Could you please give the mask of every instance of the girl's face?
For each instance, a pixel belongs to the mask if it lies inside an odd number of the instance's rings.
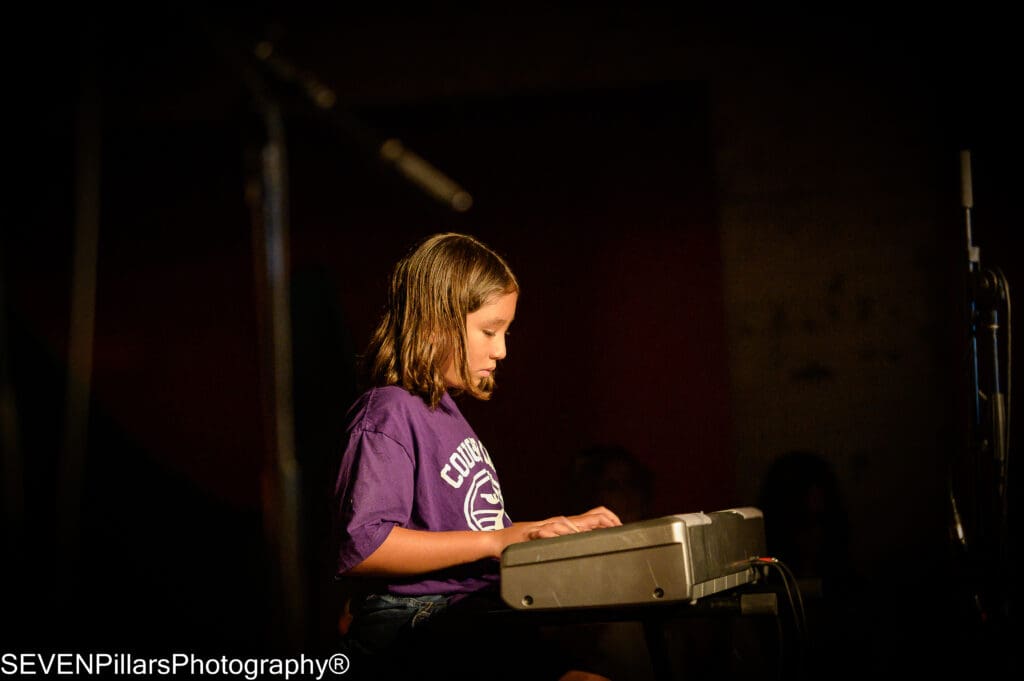
[[[467,361],[470,374],[477,383],[491,377],[498,361],[506,357],[506,343],[505,335],[514,318],[517,299],[517,293],[510,293],[492,299],[477,310],[468,314],[466,320],[466,335]],[[444,376],[449,386],[460,388],[464,387],[453,359]]]

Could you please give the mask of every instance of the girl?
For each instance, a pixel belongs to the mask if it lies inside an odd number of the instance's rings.
[[[352,653],[352,673],[399,674],[421,669],[425,662],[449,677],[458,667],[477,678],[497,678],[523,661],[516,673],[532,679],[550,671],[550,678],[603,678],[569,670],[568,662],[545,670],[549,653],[530,661],[544,646],[522,621],[506,617],[498,624],[466,615],[501,606],[497,594],[502,549],[513,543],[619,525],[618,517],[603,506],[575,516],[560,516],[536,522],[512,522],[507,514],[494,461],[462,415],[451,395],[466,394],[486,401],[493,390],[496,365],[506,354],[505,336],[514,317],[520,286],[503,258],[470,236],[448,233],[429,237],[397,264],[392,277],[386,310],[373,336],[366,358],[373,386],[350,409],[345,450],[335,488],[336,536],[340,541],[336,575],[356,577],[364,596],[352,598],[352,619],[346,637]],[[527,646],[495,660],[495,641],[504,646]]]

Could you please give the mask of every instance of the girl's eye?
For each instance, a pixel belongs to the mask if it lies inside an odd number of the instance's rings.
[[[489,330],[484,330],[484,334],[489,337],[493,337],[497,334],[493,331]]]

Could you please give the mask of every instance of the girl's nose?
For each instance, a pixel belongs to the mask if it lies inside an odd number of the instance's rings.
[[[506,340],[504,334],[499,334],[493,347],[492,346],[491,358],[497,360],[503,359],[506,355],[507,350],[506,345]]]

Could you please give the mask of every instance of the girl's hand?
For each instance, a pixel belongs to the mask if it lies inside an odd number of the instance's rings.
[[[511,544],[535,539],[548,538],[588,531],[599,528],[618,526],[622,524],[618,516],[604,506],[600,506],[589,510],[582,514],[571,516],[556,516],[541,521],[516,523],[511,527],[494,532],[498,540],[497,555],[499,556],[506,546]]]

